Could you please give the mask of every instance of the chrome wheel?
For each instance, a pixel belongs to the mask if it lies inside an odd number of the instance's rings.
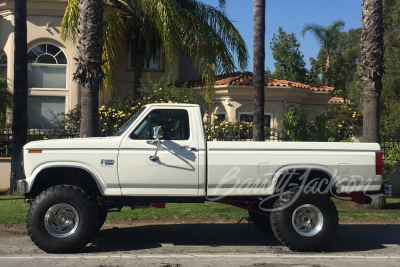
[[[49,234],[55,237],[60,238],[64,238],[69,236],[73,234],[76,230],[79,224],[79,216],[76,210],[71,206],[67,204],[61,203],[62,204],[57,204],[53,206],[48,209],[45,215],[44,221],[45,227]]]
[[[300,206],[293,212],[292,219],[292,223],[294,228],[300,235],[308,237],[313,236],[320,232],[323,226],[323,215],[321,211],[315,206],[310,204],[305,204]]]

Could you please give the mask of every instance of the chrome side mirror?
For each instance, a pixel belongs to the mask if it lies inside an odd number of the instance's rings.
[[[156,139],[153,141],[157,143],[157,147],[154,156],[150,156],[149,159],[154,162],[160,159],[159,158],[157,155],[160,143],[161,143],[160,139],[162,136],[162,131],[161,126],[155,126],[157,127],[153,127],[153,137]]]
[[[161,138],[162,136],[162,130],[161,126],[155,126],[157,127],[153,127],[153,137],[157,140]]]

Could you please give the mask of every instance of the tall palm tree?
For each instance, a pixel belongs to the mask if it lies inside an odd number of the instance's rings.
[[[253,141],[264,141],[264,103],[265,99],[264,86],[264,76],[265,54],[265,16],[266,0],[253,0],[254,23],[253,40]]]
[[[383,32],[384,34],[382,11],[382,0],[364,0],[362,8],[362,23],[361,48],[361,60],[362,80],[361,84],[362,90],[363,118],[363,142],[379,142],[379,104],[382,85],[381,79],[384,72],[383,65],[384,53]]]
[[[133,53],[139,55],[135,59],[135,80],[134,87],[135,91],[140,86],[140,82],[143,60],[148,60],[152,55],[144,53],[147,44],[152,48],[161,44],[164,52],[170,61],[176,61],[183,51],[189,58],[202,72],[208,86],[207,95],[209,100],[212,96],[211,90],[215,75],[224,72],[232,72],[235,68],[235,60],[233,54],[237,55],[239,66],[242,70],[247,67],[248,55],[244,40],[228,18],[224,11],[225,0],[218,0],[222,8],[215,8],[196,0],[102,0],[105,4],[112,6],[114,11],[104,17],[104,30],[103,69],[106,74],[102,87],[106,91],[110,92],[112,87],[112,73],[115,67],[115,55],[117,48],[121,48],[134,37]],[[64,39],[75,40],[76,36],[75,28],[78,15],[76,4],[77,0],[70,0],[63,19],[61,35]]]
[[[103,38],[103,4],[102,0],[81,0],[79,6],[80,14],[77,23],[77,34],[79,38],[78,45],[78,57],[77,62],[78,66],[76,71],[72,79],[76,81],[81,85],[81,113],[80,136],[85,137],[98,136],[98,103],[99,87],[103,79],[102,60]]]
[[[27,97],[28,93],[27,68],[28,64],[27,57],[27,30],[26,17],[27,11],[26,4],[26,0],[19,1],[14,1],[14,22],[15,26],[14,35],[14,42],[15,46],[14,53],[14,81],[13,104],[12,136],[11,174],[10,177],[10,188],[13,192],[16,188],[16,181],[25,178],[21,164],[22,160],[22,149],[27,140]]]
[[[328,86],[332,86],[332,80],[330,66],[330,61],[332,54],[336,51],[338,47],[338,43],[341,31],[346,24],[341,20],[336,20],[327,27],[321,26],[314,23],[306,24],[303,28],[302,33],[304,38],[305,33],[309,31],[314,35],[321,47],[326,51],[327,55],[327,61],[326,63]]]

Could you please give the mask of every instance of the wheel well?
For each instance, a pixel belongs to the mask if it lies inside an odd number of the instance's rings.
[[[44,190],[53,186],[64,184],[73,185],[79,187],[83,189],[89,194],[93,196],[97,196],[102,195],[96,182],[91,174],[85,170],[79,168],[67,167],[54,167],[45,169],[38,173],[33,183],[30,193],[31,198],[34,198]]]
[[[288,169],[281,173],[276,182],[275,187],[275,193],[283,192],[292,187],[302,185],[314,187],[318,188],[322,192],[326,192],[325,190],[329,189],[329,186],[332,186],[331,181],[332,183],[332,176],[327,172],[323,170],[318,170],[314,169],[310,169],[308,175],[306,173],[308,170],[306,169],[299,169],[293,168],[295,169]],[[302,176],[306,174],[306,178]]]

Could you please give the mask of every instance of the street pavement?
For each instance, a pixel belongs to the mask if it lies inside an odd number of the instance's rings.
[[[202,266],[294,266],[298,267],[307,266],[333,266],[337,267],[348,266],[400,266],[400,225],[394,224],[367,225],[361,224],[350,224],[340,225],[336,238],[326,249],[323,253],[295,253],[280,244],[273,235],[264,234],[249,223],[234,224],[230,223],[204,224],[199,223],[189,224],[144,224],[136,223],[132,225],[125,224],[113,225],[107,223],[80,253],[63,255],[57,254],[47,254],[39,249],[32,243],[27,234],[24,226],[0,227],[0,266],[100,266],[105,267],[126,266],[189,267]]]

